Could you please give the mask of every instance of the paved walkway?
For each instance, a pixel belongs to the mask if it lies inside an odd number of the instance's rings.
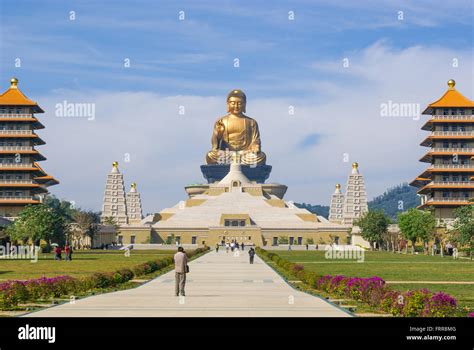
[[[187,281],[185,298],[174,296],[174,271],[165,274],[137,288],[94,296],[76,300],[74,304],[67,303],[29,314],[24,316],[31,317],[65,317],[74,316],[93,317],[97,316],[108,317],[120,316],[129,317],[204,317],[208,316],[221,317],[245,317],[249,316],[270,317],[350,317],[347,313],[322,299],[294,290],[272,269],[256,256],[254,265],[248,264],[248,251],[241,252],[239,256],[221,250],[218,254],[211,252],[191,262]]]

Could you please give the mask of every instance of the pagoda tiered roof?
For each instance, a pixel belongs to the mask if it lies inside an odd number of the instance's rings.
[[[455,84],[454,80],[448,80],[448,89],[442,97],[436,101],[428,105],[423,114],[432,114],[433,108],[474,108],[474,102],[464,96],[455,89]]]
[[[18,81],[15,77],[11,79],[11,84],[10,88],[1,95],[0,96],[0,105],[5,106],[29,106],[33,107],[34,113],[44,113],[44,111],[39,107],[37,103],[31,100],[22,93],[17,86]]]

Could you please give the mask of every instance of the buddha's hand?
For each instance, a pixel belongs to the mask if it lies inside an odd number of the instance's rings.
[[[251,145],[249,148],[248,152],[253,153],[258,153],[260,152],[259,147],[258,145]]]
[[[224,134],[225,128],[224,124],[220,121],[219,120],[216,124],[216,130],[217,136],[220,140]]]

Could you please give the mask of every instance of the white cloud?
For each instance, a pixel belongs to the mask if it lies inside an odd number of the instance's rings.
[[[313,69],[331,73],[332,80],[305,81],[310,97],[303,100],[295,100],[291,98],[253,99],[249,96],[247,114],[259,121],[263,149],[273,170],[270,180],[288,185],[287,200],[317,204],[327,204],[336,182],[345,183],[353,161],[359,161],[361,172],[365,175],[369,197],[381,194],[388,187],[413,179],[426,166],[417,161],[425,151],[419,144],[427,133],[420,130],[426,116],[417,121],[409,118],[381,118],[380,104],[389,100],[402,103],[419,103],[422,109],[445,92],[447,79],[457,79],[457,88],[470,99],[473,95],[472,60],[468,52],[458,52],[436,47],[413,47],[402,50],[392,49],[386,42],[379,42],[361,51],[352,54],[350,68],[342,69],[341,62],[314,62]],[[165,96],[149,92],[117,92],[95,91],[88,93],[62,90],[47,96],[35,98],[47,112],[47,116],[39,116],[47,128],[38,132],[48,144],[40,148],[49,159],[43,164],[45,169],[60,180],[61,184],[50,189],[60,197],[75,200],[78,206],[100,210],[106,176],[113,160],[118,160],[125,177],[127,189],[131,182],[137,182],[142,196],[145,212],[156,212],[185,198],[184,186],[189,183],[204,182],[199,168],[210,145],[211,132],[214,121],[225,113],[225,91],[219,96]],[[54,116],[54,104],[63,102],[96,103],[96,121],[77,118],[59,118]],[[299,149],[298,146],[305,137],[313,132],[324,136],[313,148]],[[451,68],[452,57],[459,58],[460,68]],[[296,113],[293,117],[288,114],[288,106],[294,104]],[[184,117],[178,114],[179,105],[187,108]],[[280,81],[279,84],[298,85],[297,81]],[[130,153],[131,163],[124,163],[125,153]],[[349,163],[343,163],[343,153],[349,153]]]

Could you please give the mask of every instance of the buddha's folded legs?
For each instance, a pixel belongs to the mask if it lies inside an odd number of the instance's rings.
[[[264,152],[257,152],[259,153],[251,152],[247,152],[241,155],[241,164],[252,166],[260,165],[261,164],[265,164],[266,160],[266,156]]]
[[[207,164],[230,164],[232,160],[232,158],[233,152],[222,150],[213,150],[209,152],[208,152],[206,156],[206,160]]]
[[[206,156],[206,160],[207,164],[228,164],[232,163],[233,152],[222,150],[213,150],[208,152]],[[256,165],[265,164],[266,160],[266,156],[264,152],[260,152],[256,153],[252,152],[244,152],[240,154],[240,160],[241,164],[246,165],[251,165],[249,166]]]

